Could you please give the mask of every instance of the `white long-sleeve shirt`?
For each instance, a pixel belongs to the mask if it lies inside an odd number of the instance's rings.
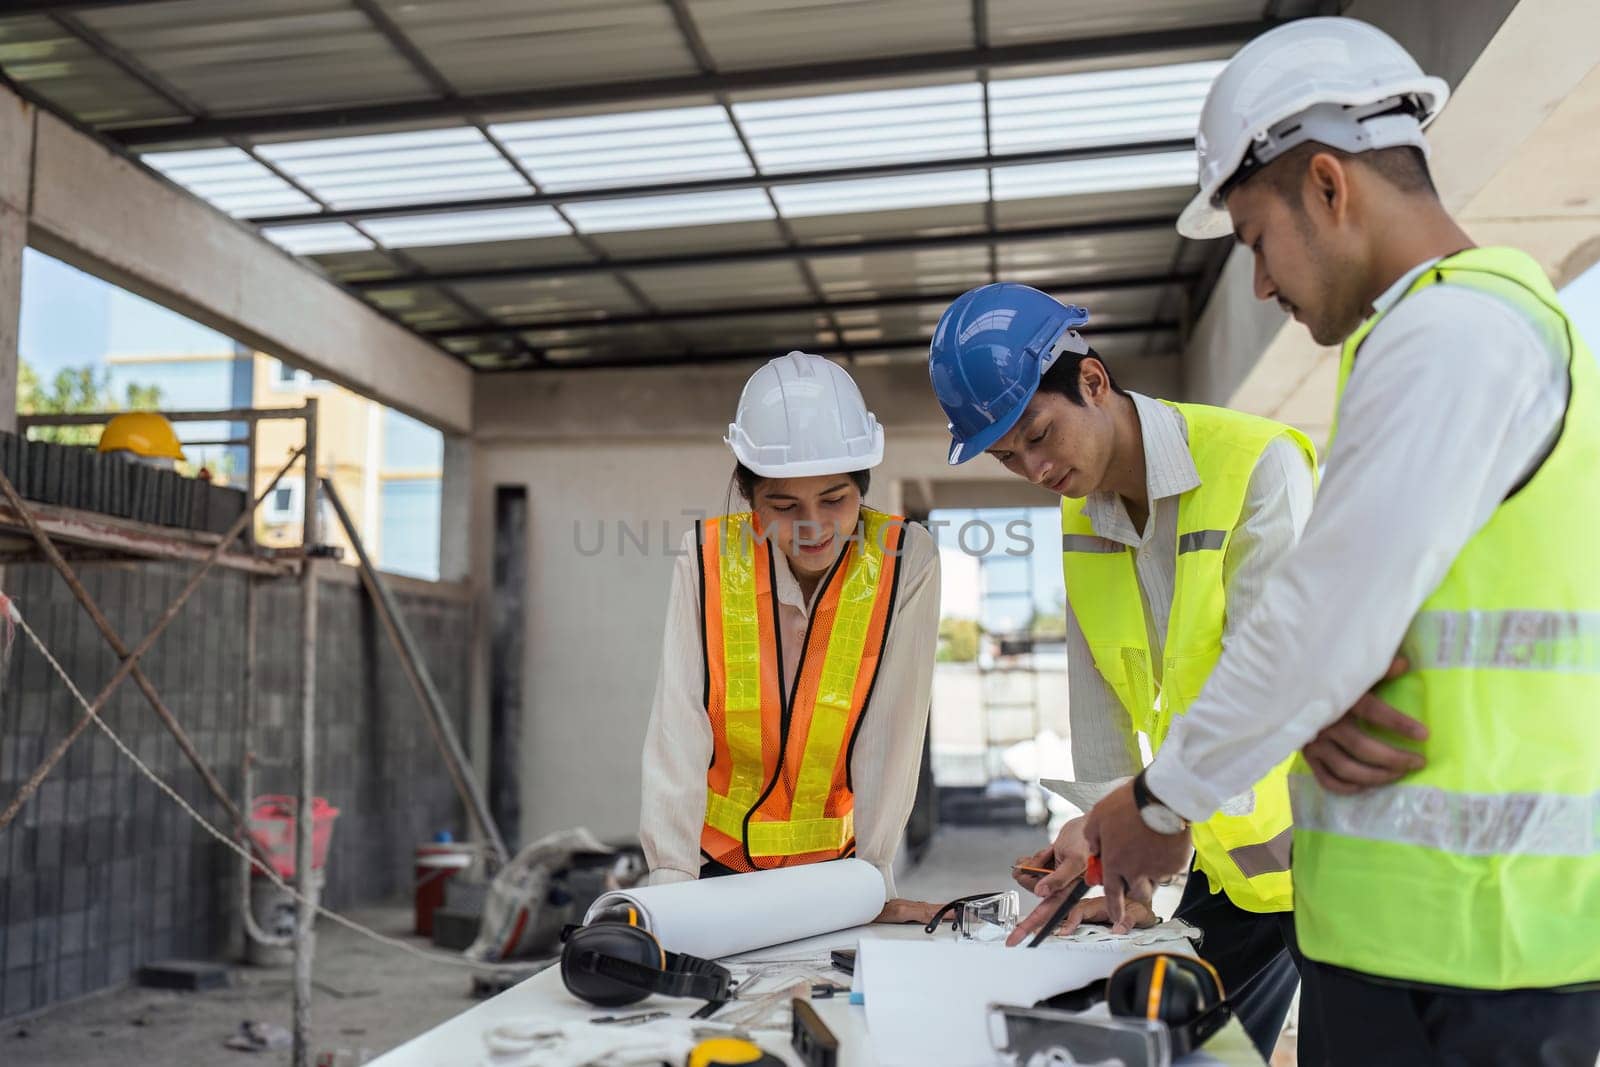
[[[857,857],[874,865],[882,874],[888,896],[896,895],[892,867],[915,796],[928,718],[940,611],[939,559],[932,535],[922,526],[907,524],[901,550],[899,586],[878,673],[861,723],[852,760]],[[704,699],[705,678],[695,536],[692,530],[684,538],[672,581],[659,676],[643,753],[643,784],[640,836],[653,885],[697,878],[702,864],[700,846],[713,737]],[[785,690],[793,688],[807,625],[822,588],[820,582],[808,603],[781,552],[774,555]]]
[[[1159,681],[1176,577],[1177,523],[1180,495],[1203,484],[1188,447],[1188,429],[1181,412],[1139,393],[1130,393],[1140,422],[1149,513],[1143,530],[1136,529],[1119,494],[1111,492],[1091,493],[1084,510],[1096,535],[1132,547],[1153,665]],[[1314,476],[1300,448],[1285,436],[1268,443],[1252,471],[1240,520],[1233,533],[1224,559],[1225,619],[1223,637],[1224,648],[1257,603],[1268,572],[1293,547],[1312,510]],[[1129,714],[1098,670],[1069,600],[1066,625],[1071,746],[1076,784],[1070,799],[1085,810],[1117,784],[1138,772],[1143,761]]]
[[[1340,425],[1315,507],[1299,544],[1269,577],[1257,609],[1230,643],[1199,698],[1173,728],[1145,776],[1152,794],[1188,819],[1201,820],[1341,715],[1384,674],[1414,616],[1464,547],[1506,497],[1541,461],[1559,432],[1568,393],[1566,353],[1553,353],[1533,324],[1501,299],[1461,286],[1434,285],[1394,305],[1431,261],[1412,269],[1374,303],[1377,311],[1392,309],[1364,342],[1340,408]]]

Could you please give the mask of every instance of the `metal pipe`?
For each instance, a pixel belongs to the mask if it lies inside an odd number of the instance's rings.
[[[130,651],[20,497],[10,480],[0,471],[0,492],[21,518],[48,561],[53,565],[116,653],[121,657],[121,664],[91,704],[91,711],[82,716],[27,780],[0,815],[0,829],[4,829],[37,790],[45,778],[125,679],[134,673],[139,680],[137,684],[210,791],[227,810],[238,832],[254,845],[254,839],[243,816],[204,761],[172,712],[165,706],[137,663],[176,617],[224,551],[252,518],[255,509],[294,462],[293,456],[268,487],[230,527],[191,576],[187,584],[138,645]]]
[[[256,469],[259,432],[258,423],[251,420],[248,424],[245,459],[245,470],[239,476],[249,495],[255,492]],[[254,521],[245,530],[245,542],[253,550],[256,545],[256,530]]]
[[[378,617],[397,652],[403,668],[425,712],[424,718],[445,759],[446,766],[468,812],[483,833],[501,864],[507,862],[509,855],[482,790],[479,786],[420,652],[389,589],[375,569],[352,519],[331,481],[324,480],[323,489],[359,558],[359,572],[377,610]]]
[[[301,578],[301,666],[299,768],[296,832],[296,888],[302,901],[296,907],[293,974],[293,1067],[311,1067],[311,1013],[312,977],[315,949],[314,926],[315,910],[304,902],[317,899],[312,867],[315,737],[316,663],[318,640],[318,562],[312,554],[317,541],[317,497],[318,475],[317,446],[317,400],[313,398],[305,400],[305,439],[301,450],[304,460],[302,547],[305,556]]]
[[[253,800],[255,787],[254,780],[255,675],[257,636],[256,604],[257,580],[248,574],[245,578],[245,652],[243,664],[242,722],[243,748],[241,763],[242,810],[248,811]],[[240,857],[240,905],[245,942],[252,939],[267,945],[282,946],[292,943],[292,939],[267,933],[258,926],[252,911],[250,891],[254,864],[248,858]]]

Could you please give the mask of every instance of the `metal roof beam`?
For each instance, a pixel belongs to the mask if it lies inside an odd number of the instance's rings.
[[[927,235],[852,242],[805,243],[795,247],[744,248],[685,255],[668,255],[613,259],[606,261],[424,273],[372,279],[344,279],[346,287],[363,292],[445,284],[477,284],[526,281],[609,273],[617,270],[680,269],[691,267],[791,260],[797,255],[823,257],[984,247],[993,242],[1008,244],[1047,240],[1079,239],[1156,230],[1171,232],[1175,241],[1176,216],[1163,215],[1007,230],[992,235],[985,231],[959,235]]]
[[[664,183],[576,189],[495,197],[390,204],[281,215],[254,216],[245,220],[254,226],[275,227],[361,221],[373,219],[559,205],[577,202],[595,202],[794,185],[1048,163],[1055,163],[1167,153],[1193,150],[1192,138],[1051,149],[1020,153],[923,160],[775,174],[758,172],[750,175]]]
[[[425,336],[431,338],[464,338],[547,331],[585,330],[657,325],[680,322],[700,322],[793,314],[822,314],[949,303],[968,290],[960,289],[818,302],[725,307],[671,311],[652,314],[609,316],[419,330]],[[1047,291],[1071,288],[1075,294],[1101,294],[1185,286],[1197,280],[1199,274],[1174,274],[1114,279],[1070,280],[1038,283],[1034,287]],[[1091,326],[1084,329],[1091,334],[1102,332]]]
[[[24,15],[58,14],[75,13],[102,9],[147,6],[162,0],[6,0],[0,11],[0,17],[12,17]]]
[[[296,134],[419,122],[608,105],[641,105],[678,99],[863,82],[1025,66],[1075,64],[1096,68],[1226,57],[1244,43],[1276,24],[1268,20],[1031,43],[773,67],[750,70],[584,85],[572,85],[449,98],[434,98],[370,105],[223,117],[105,129],[107,136],[127,146],[171,145],[224,138]]]
[[[690,352],[652,357],[648,355],[630,356],[620,358],[553,362],[534,368],[500,368],[504,370],[530,370],[537,373],[546,373],[551,371],[663,367],[716,364],[749,361],[765,361],[773,358],[773,349],[766,348],[725,352]],[[876,342],[856,342],[851,347],[857,355],[870,355],[889,352],[912,351],[926,353],[929,343],[928,337],[921,337]],[[1106,327],[1096,331],[1100,336],[1155,333],[1176,333],[1180,326],[1176,322],[1158,321]],[[847,352],[842,345],[819,345],[808,349],[812,354],[844,356]]]

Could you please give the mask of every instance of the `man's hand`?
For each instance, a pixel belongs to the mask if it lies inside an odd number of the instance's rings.
[[[1425,766],[1425,759],[1416,752],[1393,745],[1375,736],[1363,727],[1364,723],[1418,742],[1427,740],[1428,730],[1421,722],[1398,711],[1369,692],[1341,717],[1322,731],[1301,750],[1319,784],[1329,792],[1340,795],[1352,795],[1393,782]],[[1403,658],[1395,658],[1383,680],[1391,680],[1406,672],[1410,667]]]
[[[1147,827],[1139,813],[1130,782],[1119,787],[1100,801],[1088,815],[1084,833],[1090,852],[1099,856],[1103,873],[1108,914],[1115,924],[1124,925],[1133,922],[1129,904],[1149,904],[1157,881],[1185,869],[1192,852],[1189,833],[1160,834]]]
[[[1041,889],[1040,883],[1046,881],[1046,876],[1028,871],[1014,870],[1014,879],[1023,889],[1040,896],[1048,896],[1061,886],[1074,880],[1086,867],[1089,853],[1083,837],[1083,828],[1087,817],[1081,816],[1064,823],[1053,844],[1032,855],[1019,858],[1013,867],[1021,866],[1050,869],[1054,872],[1045,888]]]
[[[1136,928],[1142,929],[1158,925],[1160,918],[1145,905],[1130,901],[1125,905],[1124,922],[1112,923],[1105,896],[1097,896],[1080,901],[1070,910],[1056,933],[1063,936],[1071,933],[1083,924],[1112,926],[1112,933],[1125,934]],[[1058,894],[1042,904],[1022,920],[1007,939],[1007,946],[1014,946],[1031,937],[1048,919],[1058,905],[1064,894]]]
[[[925,925],[939,909],[939,905],[921,901],[917,901],[901,898],[894,898],[887,901],[882,910],[872,922],[889,924],[900,923],[916,923]]]

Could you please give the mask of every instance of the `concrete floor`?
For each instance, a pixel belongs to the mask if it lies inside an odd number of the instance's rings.
[[[266,969],[240,965],[232,970],[233,984],[227,989],[202,993],[182,993],[127,987],[51,1009],[24,1021],[9,1021],[0,1031],[0,1064],[100,1067],[178,1064],[194,1067],[272,1067],[290,1063],[289,1052],[250,1053],[225,1049],[223,1043],[246,1020],[266,1021],[287,1028],[291,1022],[290,968]],[[418,960],[325,921],[320,923],[313,1006],[315,1050],[356,1049],[387,1050],[469,1007],[467,971]],[[349,917],[390,936],[409,934],[411,910],[399,906],[357,910]]]
[[[48,1067],[126,1067],[149,1064],[183,1064],[187,1067],[273,1067],[289,1064],[289,1052],[248,1053],[224,1049],[223,1043],[245,1019],[290,1026],[290,971],[239,966],[232,970],[233,984],[225,990],[189,994],[124,987],[0,1027],[0,1063]],[[315,1050],[352,1049],[387,1050],[471,1006],[467,972],[403,955],[333,924],[320,923],[313,1013]],[[1042,829],[944,828],[937,834],[922,862],[898,879],[901,895],[940,903],[961,895],[1004,888],[1009,882],[1008,866],[1017,856],[1037,849],[1045,839]],[[408,934],[411,918],[408,906],[357,910],[350,917],[390,936]],[[1273,1067],[1293,1067],[1292,1037],[1287,1038]]]

